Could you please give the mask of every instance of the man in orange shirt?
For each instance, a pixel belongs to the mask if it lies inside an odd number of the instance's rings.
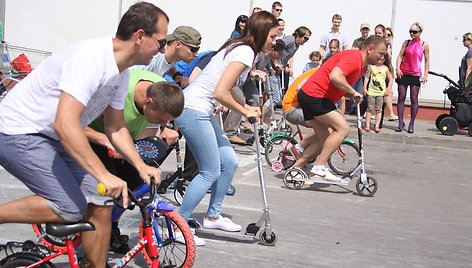
[[[298,98],[298,91],[300,88],[308,79],[311,76],[316,72],[318,68],[312,68],[299,76],[295,79],[288,89],[284,96],[282,103],[282,109],[283,115],[290,123],[304,126],[306,127],[302,109],[299,107]],[[299,143],[291,147],[291,151],[297,160],[297,161],[294,165],[295,167],[299,167],[303,166],[313,159],[313,157],[307,156],[304,157],[303,153],[305,148],[314,141],[314,137],[315,135],[314,131],[310,131]]]

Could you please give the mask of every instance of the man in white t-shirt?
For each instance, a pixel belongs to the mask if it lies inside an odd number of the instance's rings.
[[[332,18],[332,27],[330,32],[323,34],[320,43],[320,47],[319,51],[323,59],[325,56],[326,49],[329,48],[329,44],[332,39],[336,39],[339,40],[341,50],[345,50],[348,49],[349,43],[348,45],[348,40],[346,36],[340,32],[340,27],[342,20],[342,16],[338,14],[334,14]]]
[[[149,65],[145,66],[143,69],[153,72],[163,77],[167,74],[178,84],[184,89],[188,84],[188,78],[183,76],[180,72],[177,72],[175,67],[176,63],[181,60],[187,63],[191,63],[198,54],[200,47],[202,37],[198,31],[192,27],[188,26],[180,26],[175,29],[173,33],[168,35],[166,39],[168,43],[165,52],[156,54],[151,61]]]
[[[165,47],[168,23],[168,17],[162,10],[150,3],[140,2],[131,6],[121,19],[115,37],[89,40],[72,45],[54,54],[45,60],[12,90],[0,104],[0,165],[26,185],[34,194],[0,205],[0,223],[25,223],[36,224],[48,222],[67,223],[84,219],[93,223],[96,231],[82,233],[82,247],[91,267],[105,267],[110,235],[112,206],[104,206],[104,199],[123,197],[124,206],[127,206],[127,186],[125,182],[110,173],[91,149],[83,128],[103,112],[107,135],[115,149],[140,172],[140,178],[149,183],[151,176],[160,182],[160,170],[146,165],[136,151],[123,119],[124,101],[128,91],[129,72],[127,68],[137,64],[148,64],[154,55]],[[100,197],[95,189],[99,180],[106,186],[106,197]]]

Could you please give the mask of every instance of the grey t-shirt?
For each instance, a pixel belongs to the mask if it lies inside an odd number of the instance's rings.
[[[467,52],[463,58],[462,57],[460,68],[460,85],[463,87],[466,79],[467,64],[467,60],[471,58],[472,58],[472,48],[469,48]]]
[[[299,46],[295,41],[295,36],[291,35],[288,35],[284,37],[280,40],[284,41],[285,45],[284,53],[282,55],[281,60],[280,60],[283,65],[287,64],[288,62],[293,56],[297,50],[298,50]]]

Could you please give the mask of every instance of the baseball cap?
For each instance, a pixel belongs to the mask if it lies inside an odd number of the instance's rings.
[[[188,26],[180,26],[175,29],[173,33],[168,35],[166,39],[168,42],[176,40],[178,40],[182,42],[187,45],[194,46],[200,46],[202,37],[198,31],[192,27]]]
[[[370,25],[367,23],[362,23],[360,26],[360,30],[362,30],[364,28],[368,28],[370,31]]]

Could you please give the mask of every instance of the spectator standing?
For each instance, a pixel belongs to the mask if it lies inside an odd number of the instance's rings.
[[[285,37],[284,31],[285,29],[285,22],[282,18],[278,18],[277,20],[279,25],[277,37],[277,39],[281,39],[281,38]]]
[[[416,22],[411,25],[409,32],[411,37],[412,38],[404,41],[396,61],[396,73],[398,88],[398,92],[397,113],[399,118],[399,122],[398,126],[395,130],[395,132],[401,132],[405,126],[404,119],[404,114],[406,94],[408,85],[410,87],[411,119],[408,128],[408,133],[414,133],[414,124],[417,113],[419,109],[419,104],[418,99],[421,83],[426,83],[428,79],[428,72],[430,67],[429,44],[421,39],[420,37],[423,31],[423,26],[418,22]],[[424,57],[424,73],[422,76],[421,63]]]
[[[239,38],[244,30],[248,17],[245,15],[239,15],[235,23],[235,26],[233,31],[231,34],[230,38]]]
[[[360,26],[360,30],[361,36],[353,41],[352,48],[353,49],[361,49],[362,45],[369,35],[370,31],[370,25],[367,23],[362,23]]]
[[[313,68],[319,67],[321,62],[321,55],[318,51],[314,51],[309,54],[309,59],[311,61],[307,63],[303,69],[303,72],[305,72]]]
[[[169,18],[161,9],[147,2],[139,2],[132,5],[120,20],[115,37],[88,40],[65,48],[46,59],[25,78],[16,85],[0,104],[0,163],[5,169],[24,183],[34,194],[0,205],[0,223],[14,222],[35,224],[50,222],[64,223],[85,220],[92,222],[95,226],[95,231],[82,233],[81,238],[83,250],[92,267],[105,267],[110,239],[112,206],[104,206],[104,201],[112,197],[117,198],[123,195],[123,203],[126,208],[128,203],[126,183],[108,171],[92,150],[83,129],[103,112],[109,140],[122,156],[138,170],[141,178],[148,183],[153,176],[160,183],[160,170],[146,165],[136,150],[123,119],[123,110],[126,96],[128,92],[129,67],[138,64],[147,64],[158,51],[164,49]],[[106,197],[99,196],[95,188],[100,180],[106,187]]]
[[[367,74],[368,79],[365,80],[364,87],[364,93],[367,97],[367,106],[365,122],[365,131],[368,132],[370,131],[370,126],[372,113],[375,109],[375,126],[374,130],[376,133],[380,133],[381,116],[383,104],[384,96],[391,94],[392,87],[393,81],[393,76],[391,70],[390,65],[390,59],[386,51],[384,58],[379,61],[376,65],[370,65],[368,69]]]
[[[281,2],[277,1],[276,1],[274,2],[273,2],[271,11],[272,15],[276,18],[278,18],[280,17],[283,10],[283,7]]]
[[[385,108],[388,120],[389,121],[394,121],[398,120],[398,116],[394,113],[393,106],[393,89],[390,94],[385,98]],[[392,41],[394,37],[393,31],[390,27],[386,27],[385,30],[385,38],[387,42],[388,47],[387,51],[389,54],[389,58],[392,59]],[[393,69],[392,60],[390,60],[390,67],[388,67],[392,69],[392,75],[393,73]]]
[[[322,57],[325,57],[325,53],[327,49],[329,46],[330,41],[333,39],[338,39],[340,43],[341,50],[345,50],[348,49],[348,41],[346,36],[340,32],[340,28],[342,20],[342,16],[338,14],[334,14],[332,18],[332,26],[330,32],[323,34],[320,43],[320,48],[319,50]]]
[[[464,57],[462,58],[460,68],[460,85],[464,87],[464,89],[469,89],[472,85],[472,33],[468,32],[463,35],[463,41],[462,39],[463,44],[467,49],[467,51]]]
[[[298,94],[298,98],[299,104],[303,111],[305,121],[307,126],[313,128],[316,134],[315,141],[306,148],[303,155],[313,159],[318,155],[314,165],[310,172],[313,178],[319,178],[331,181],[339,181],[340,178],[332,174],[326,166],[327,161],[331,155],[339,146],[349,133],[349,125],[345,118],[336,108],[334,104],[343,96],[347,94],[349,96],[357,99],[357,101],[362,101],[363,96],[350,86],[365,73],[368,64],[374,64],[384,57],[387,48],[385,39],[375,36],[371,36],[364,42],[364,47],[360,50],[347,50],[336,54],[321,66],[302,86]]]
[[[300,46],[304,45],[310,39],[312,32],[308,28],[304,26],[300,26],[290,35],[285,37],[281,39],[285,44],[285,48],[282,54],[281,60],[280,61],[284,68],[283,76],[285,74],[283,88],[288,89],[289,77],[293,76],[294,71],[293,70],[293,57],[296,52]]]
[[[182,115],[174,121],[182,132],[197,161],[200,172],[192,181],[187,188],[179,213],[187,221],[196,207],[202,200],[209,188],[211,188],[210,202],[203,223],[204,228],[215,228],[233,232],[240,231],[242,227],[229,219],[221,216],[222,203],[238,165],[238,159],[232,147],[216,119],[212,115],[217,102],[244,115],[246,118],[259,116],[258,109],[251,109],[238,103],[232,96],[231,91],[234,85],[241,85],[253,64],[255,56],[260,52],[268,52],[276,39],[278,24],[275,18],[269,12],[261,11],[251,16],[248,20],[243,34],[240,38],[227,40],[210,62],[195,79],[184,91],[185,99],[185,107]]]

